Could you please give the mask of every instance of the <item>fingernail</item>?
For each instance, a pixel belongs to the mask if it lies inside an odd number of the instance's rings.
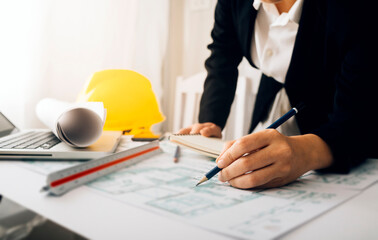
[[[217,164],[219,168],[223,168],[224,161],[223,157],[222,159],[218,160]]]

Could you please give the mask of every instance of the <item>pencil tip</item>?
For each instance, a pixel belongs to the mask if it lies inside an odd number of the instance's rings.
[[[203,177],[196,185],[197,186],[204,182],[208,180],[207,177]]]

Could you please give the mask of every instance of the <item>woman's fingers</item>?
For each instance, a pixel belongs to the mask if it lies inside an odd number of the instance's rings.
[[[243,175],[248,172],[257,170],[266,167],[270,165],[274,162],[275,158],[270,151],[268,146],[267,148],[252,153],[240,158],[233,162],[227,167],[222,170],[219,175],[219,181],[225,182],[237,177]]]
[[[221,153],[216,160],[217,163],[219,159],[223,157],[221,156],[225,153],[224,152],[228,151],[226,150],[231,147],[235,141],[236,140],[230,141],[229,141],[225,143],[221,152]]]
[[[209,125],[206,123],[202,123],[204,124],[194,124],[192,127],[192,128],[190,132],[190,134],[196,134],[200,133],[200,129],[201,130]]]
[[[278,177],[279,170],[275,163],[266,167],[240,176],[235,178],[228,181],[231,185],[237,188],[245,189],[258,187],[266,184],[275,179],[280,177],[279,175]]]
[[[269,145],[274,138],[279,134],[276,130],[268,129],[262,131],[245,136],[235,141],[232,146],[227,149],[218,160],[217,164],[219,168],[225,168],[237,159],[241,157],[247,153],[250,153],[257,150]]]
[[[192,128],[192,126],[184,128],[183,128],[178,131],[177,134],[189,134]]]
[[[178,131],[178,134],[192,134],[199,133],[200,130],[205,127],[210,126],[208,125],[212,123],[200,123],[202,124],[197,123],[199,124],[194,124],[190,126],[183,128]]]
[[[218,126],[214,124],[212,124],[203,128],[199,131],[201,135],[208,137],[215,137],[220,138],[222,137],[221,128]]]
[[[180,129],[178,132],[178,134],[200,134],[207,137],[216,137],[220,138],[222,137],[221,128],[215,124],[210,122],[205,122],[207,123],[200,123],[194,124],[188,127]]]

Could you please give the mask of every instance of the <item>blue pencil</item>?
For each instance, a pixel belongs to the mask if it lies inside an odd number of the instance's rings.
[[[268,125],[267,129],[275,129],[284,123],[289,119],[298,113],[298,112],[304,108],[304,106],[303,104],[299,104],[298,106],[293,108],[269,126]],[[208,181],[210,179],[220,171],[223,170],[217,166],[216,166],[206,174],[205,175],[196,185],[197,186],[204,182]]]

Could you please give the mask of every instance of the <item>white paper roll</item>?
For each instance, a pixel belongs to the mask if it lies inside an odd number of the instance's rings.
[[[62,141],[74,147],[86,147],[94,143],[101,135],[103,126],[105,122],[106,112],[102,102],[69,103],[49,98],[45,98],[38,103],[36,109],[36,113],[39,119]]]

